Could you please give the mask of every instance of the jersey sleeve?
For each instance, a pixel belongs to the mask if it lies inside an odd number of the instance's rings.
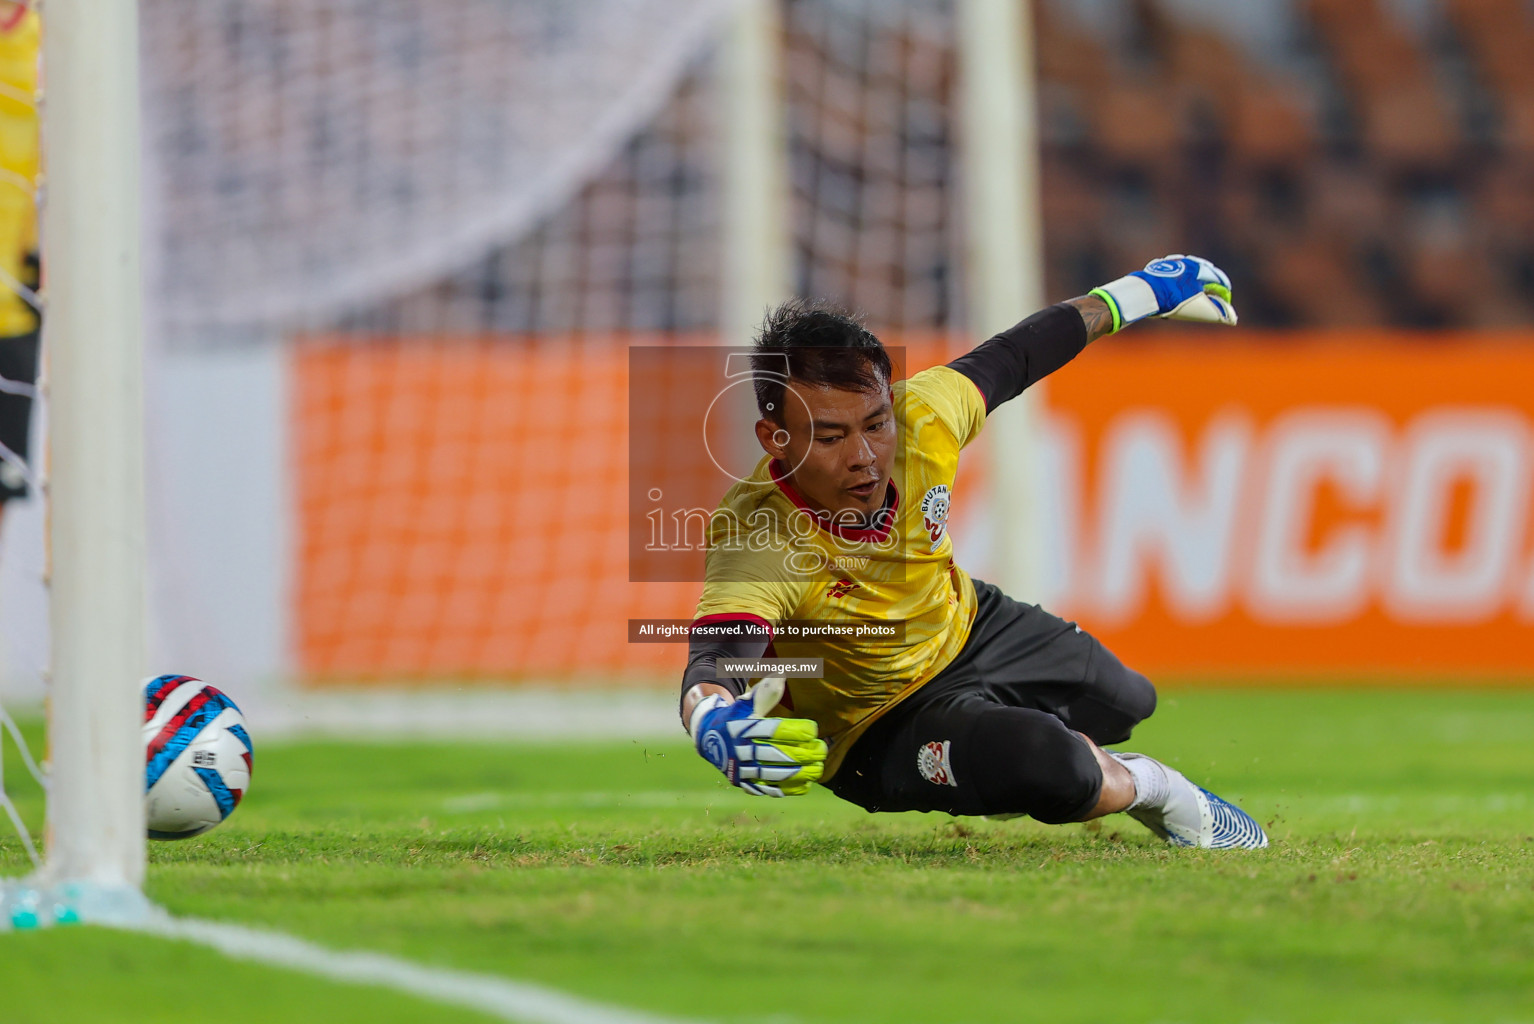
[[[707,555],[705,584],[696,609],[695,618],[739,616],[760,618],[770,624],[791,618],[799,603],[803,583],[790,578],[783,565],[783,554],[775,549],[764,551],[731,551],[714,547]]]
[[[985,399],[974,381],[949,366],[937,366],[919,372],[905,382],[907,398],[915,398],[931,408],[939,420],[952,433],[960,448],[968,445],[978,435],[984,424],[987,412]]]
[[[778,623],[793,617],[800,601],[802,585],[788,574],[784,562],[787,548],[773,543],[764,550],[746,547],[711,546],[706,558],[705,583],[697,605],[689,645],[689,656],[681,687],[682,698],[698,683],[716,683],[738,697],[750,685],[747,679],[720,675],[716,666],[720,658],[756,658],[770,650],[772,632]],[[736,631],[741,624],[751,627],[742,633]],[[710,632],[699,632],[707,624]]]
[[[787,591],[786,585],[768,582],[746,581],[706,582],[694,618],[725,617],[732,615],[755,618],[775,623],[792,617],[792,597]]]
[[[970,380],[982,395],[986,411],[993,410],[1075,358],[1090,343],[1085,323],[1078,310],[1068,303],[1060,303],[1042,310],[947,364]]]

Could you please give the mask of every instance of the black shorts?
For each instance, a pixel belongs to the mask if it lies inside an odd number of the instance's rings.
[[[1046,822],[1078,821],[1096,804],[1103,781],[1097,759],[1078,732],[1103,745],[1127,741],[1134,726],[1154,712],[1156,696],[1149,679],[1127,668],[1098,641],[1075,625],[1033,606],[1014,601],[992,585],[976,580],[977,616],[965,646],[949,666],[877,722],[858,739],[827,786],[839,796],[872,811],[939,811],[963,815],[1024,813]]]
[[[15,383],[34,385],[37,378],[39,354],[39,336],[37,330],[23,335],[0,337],[0,377]],[[22,459],[31,462],[29,444],[32,397],[0,391],[0,442]],[[8,461],[0,460],[0,503],[27,495],[27,486],[20,470]]]

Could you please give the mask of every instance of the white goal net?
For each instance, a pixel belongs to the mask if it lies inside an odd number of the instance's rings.
[[[694,584],[630,582],[627,566],[627,352],[633,344],[719,344],[725,293],[727,146],[746,126],[723,123],[730,25],[752,4],[771,7],[786,198],[785,276],[795,293],[853,306],[917,368],[952,351],[966,314],[955,119],[955,9],[941,0],[141,0],[151,668],[206,677],[242,700],[257,735],[279,709],[271,686],[529,681],[615,685],[670,679],[676,650],[628,642],[619,624],[632,616],[690,617]],[[37,500],[7,511],[0,573],[1,693],[15,706],[35,707],[46,666],[42,518]],[[45,773],[27,756],[9,764],[8,782]],[[25,841],[1,845],[7,873],[21,868]],[[4,804],[25,836],[32,806]]]

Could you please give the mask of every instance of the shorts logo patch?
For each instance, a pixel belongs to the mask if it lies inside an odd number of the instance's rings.
[[[922,499],[920,506],[924,526],[931,542],[930,551],[936,552],[946,534],[946,524],[950,507],[950,490],[948,486],[940,484],[928,489]]]
[[[918,770],[924,779],[934,784],[958,787],[951,765],[950,754],[951,740],[927,742],[918,750]]]

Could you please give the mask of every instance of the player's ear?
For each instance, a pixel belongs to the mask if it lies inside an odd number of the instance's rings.
[[[783,459],[786,455],[786,444],[788,440],[788,432],[780,425],[765,417],[758,420],[755,425],[755,430],[759,443],[765,452],[777,459]]]

